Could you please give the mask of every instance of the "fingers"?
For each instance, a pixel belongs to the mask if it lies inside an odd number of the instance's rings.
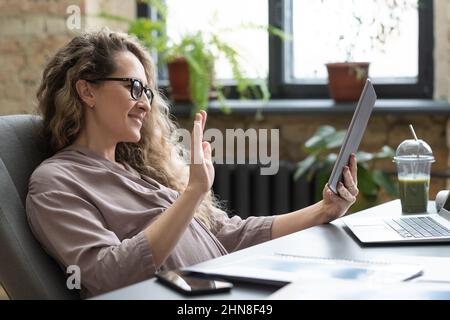
[[[355,185],[357,186],[357,161],[356,156],[355,154],[351,154],[350,159],[350,171]]]
[[[328,184],[328,182],[325,187],[325,191],[327,196],[332,200],[339,199],[340,197],[332,191]]]
[[[351,194],[349,190],[345,188],[341,181],[339,183],[337,189],[338,192],[341,197],[345,200],[351,203],[353,203],[356,201],[356,197],[355,196]]]
[[[352,195],[356,197],[358,195],[359,191],[351,173],[351,169],[348,169],[350,168],[346,166],[343,171],[344,183],[345,186]]]
[[[201,114],[197,113],[195,117],[191,141],[191,163],[198,164],[202,164],[203,162],[203,155],[204,157],[202,143],[203,137],[202,122],[202,118],[203,118]]]
[[[200,112],[202,119],[202,131],[206,130],[205,129],[206,122],[207,118],[207,114],[206,111],[202,110]]]
[[[202,144],[204,154],[204,158],[208,161],[211,161],[212,154],[211,147],[210,143],[205,141]]]
[[[191,163],[198,164],[202,164],[204,159],[205,153],[205,146],[203,142],[203,132],[205,128],[207,116],[207,112],[203,111],[203,110],[195,114],[194,124],[192,133],[191,138]],[[209,159],[211,159],[211,149],[209,145]]]

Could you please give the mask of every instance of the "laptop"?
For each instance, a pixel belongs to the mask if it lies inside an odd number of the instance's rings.
[[[376,243],[417,243],[450,242],[450,197],[447,197],[443,205],[437,213],[428,213],[412,215],[411,214],[392,217],[381,217],[377,218],[365,217],[354,217],[350,216],[343,219],[344,222],[355,236],[363,243],[371,244]]]

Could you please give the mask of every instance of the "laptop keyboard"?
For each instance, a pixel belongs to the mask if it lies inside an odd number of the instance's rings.
[[[401,218],[398,218],[386,220],[387,223],[400,235],[404,238],[428,238],[435,237],[450,236],[450,230],[445,227],[439,223],[435,220],[429,217],[405,217]]]

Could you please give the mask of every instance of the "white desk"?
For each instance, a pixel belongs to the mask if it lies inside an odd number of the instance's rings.
[[[450,257],[450,243],[430,244],[384,245],[370,246],[362,245],[345,226],[341,218],[329,224],[315,227],[229,254],[229,255],[201,263],[204,266],[213,267],[224,262],[229,262],[247,255],[280,252],[298,255],[367,260],[387,254],[392,255],[398,254],[403,255]],[[186,297],[167,288],[153,278],[100,296],[93,299],[186,299]],[[265,299],[279,288],[262,285],[237,283],[230,293],[209,295],[196,297],[190,299],[218,299],[222,300],[233,299]],[[387,215],[392,216],[401,214],[400,200],[395,200],[357,213],[357,215]],[[435,212],[434,202],[429,202],[429,212]]]

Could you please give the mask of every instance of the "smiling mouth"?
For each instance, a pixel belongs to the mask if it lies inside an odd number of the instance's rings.
[[[127,116],[133,119],[139,123],[141,125],[142,125],[143,119],[141,117],[133,115],[129,115]]]

